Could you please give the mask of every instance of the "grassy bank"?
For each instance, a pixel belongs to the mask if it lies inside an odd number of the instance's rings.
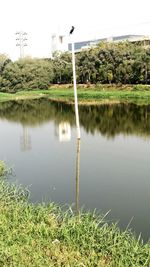
[[[38,205],[29,204],[26,198],[26,193],[21,187],[17,187],[7,182],[3,176],[0,179],[0,266],[19,266],[23,267],[36,266],[53,266],[76,267],[81,266],[98,267],[117,267],[122,266],[127,267],[132,266],[136,267],[143,266],[150,266],[150,244],[143,245],[141,241],[136,239],[131,232],[127,231],[121,232],[115,224],[108,225],[103,216],[98,216],[89,213],[77,215],[74,215],[71,209],[65,212],[61,210],[58,206],[52,203],[45,205],[44,204]],[[0,162],[0,170],[1,174],[5,175],[4,165]]]
[[[44,96],[44,92],[46,91],[21,91],[14,94],[13,92],[13,94],[11,93],[4,93],[0,92],[0,102],[4,101],[17,100],[33,99],[40,98]]]
[[[96,86],[78,85],[78,96],[79,104],[97,104],[103,102],[103,103],[108,102],[124,102],[126,101],[134,103],[141,103],[150,104],[150,90],[148,90],[149,86],[145,86],[141,87],[137,85],[135,86],[128,86],[128,85],[120,87],[118,86],[102,85]],[[37,91],[39,90],[31,91],[21,91],[14,94],[10,94],[0,93],[0,101],[14,100],[29,99],[33,99],[43,97],[47,97],[55,101],[62,101],[68,103],[73,103],[74,99],[74,95],[72,85],[66,85],[60,86],[56,85],[58,86],[51,86],[49,90],[43,90]]]
[[[86,104],[91,103],[96,104],[102,102],[124,102],[126,101],[134,103],[150,103],[150,92],[146,91],[140,92],[142,91],[116,91],[112,90],[106,91],[96,90],[87,89],[89,90],[83,89],[78,89],[78,96],[79,104]],[[74,101],[73,88],[72,90],[68,89],[64,90],[52,89],[54,90],[49,90],[48,94],[51,99],[58,100],[63,100],[64,102],[68,102],[72,103]]]

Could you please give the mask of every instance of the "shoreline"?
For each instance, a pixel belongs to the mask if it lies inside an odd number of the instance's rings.
[[[26,267],[31,266],[88,266],[110,267],[121,266],[127,267],[144,266],[150,266],[150,243],[143,244],[142,238],[136,238],[130,229],[120,230],[116,223],[108,223],[106,220],[107,212],[105,215],[93,213],[74,213],[70,207],[67,211],[63,211],[58,205],[53,203],[36,205],[28,202],[28,191],[21,187],[7,182],[7,169],[4,162],[0,162],[0,207],[1,211],[0,216],[0,241],[1,245],[0,256],[0,260],[1,266],[22,266]]]
[[[131,90],[130,86],[130,91],[128,86],[121,90],[114,86],[115,87],[109,87],[105,85],[106,88],[103,90],[99,88],[95,87],[91,88],[87,87],[78,88],[77,95],[78,93],[78,104],[81,105],[88,105],[111,104],[118,104],[124,102],[128,103],[143,104],[150,104],[150,91],[144,90]],[[55,87],[54,85],[47,90],[22,91],[13,94],[9,93],[0,93],[0,102],[5,101],[15,100],[15,101],[19,100],[32,99],[37,99],[45,97],[51,100],[52,101],[63,102],[67,104],[74,104],[74,96],[73,87],[70,87],[70,85],[60,85]]]

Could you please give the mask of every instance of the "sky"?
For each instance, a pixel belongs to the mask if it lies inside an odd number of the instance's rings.
[[[12,60],[16,60],[19,56],[19,47],[16,46],[16,37],[15,32],[20,31],[24,31],[28,33],[27,47],[25,47],[25,55],[35,57],[49,57],[51,54],[51,37],[53,33],[60,32],[67,36],[72,25],[75,25],[74,40],[78,41],[90,40],[98,38],[109,37],[128,34],[135,34],[150,35],[150,0],[0,0],[0,8],[1,12],[0,17],[0,53],[6,53]]]

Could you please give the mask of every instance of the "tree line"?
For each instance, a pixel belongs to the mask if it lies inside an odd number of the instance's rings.
[[[113,43],[109,43],[101,43],[96,47],[90,49],[86,49],[76,54],[76,64],[77,82],[82,84],[87,82],[94,83],[100,83],[107,84],[105,83],[138,84],[150,84],[150,48],[145,48],[136,44],[127,42]],[[65,53],[60,55],[55,54],[53,63],[54,65],[54,74],[55,72],[54,81],[57,82],[64,83],[68,82],[72,82],[71,59],[71,54]]]
[[[86,49],[76,54],[76,67],[77,83],[100,83],[104,84],[108,83],[125,84],[150,84],[150,48],[145,48],[136,44],[125,42],[115,43],[101,43],[94,48]],[[71,55],[68,51],[64,53],[55,53],[52,59],[25,58],[12,62],[6,55],[0,54],[0,92],[15,92],[21,90],[48,89],[51,84],[63,84],[72,83],[73,78],[72,75],[72,68]]]

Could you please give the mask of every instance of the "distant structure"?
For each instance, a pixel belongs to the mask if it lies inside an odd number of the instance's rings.
[[[88,40],[77,42],[74,43],[75,52],[79,52],[85,49],[92,48],[90,47],[95,47],[101,42],[121,42],[126,41],[138,44],[139,45],[146,47],[144,48],[150,47],[150,36],[138,35],[123,35],[119,36],[116,36],[107,38],[103,38],[91,40]],[[55,52],[61,53],[67,51],[71,52],[72,50],[72,44],[67,42],[68,41],[67,37],[64,34],[60,33],[56,33],[58,34],[53,34],[51,38],[51,46],[52,58]]]
[[[54,132],[56,137],[57,137],[58,140],[59,138],[59,142],[69,142],[71,139],[71,127],[69,122],[65,121],[61,122],[60,121],[59,125],[55,124],[55,132]]]
[[[122,36],[117,36],[108,38],[104,38],[93,40],[89,40],[85,41],[77,42],[74,43],[75,48],[75,52],[79,52],[83,50],[84,49],[86,49],[97,46],[99,42],[120,42],[127,41],[131,42],[136,43],[143,46],[150,46],[150,36],[138,35],[124,35]],[[68,46],[68,51],[72,52],[71,51],[71,43],[69,43]]]
[[[134,43],[135,43],[146,48],[149,48],[150,46],[150,36],[142,36],[138,38],[132,38],[131,42]]]
[[[16,45],[17,46],[20,48],[20,58],[23,58],[24,56],[24,47],[27,46],[27,33],[23,31],[19,31],[15,33],[17,38],[16,39],[17,42]]]
[[[66,122],[61,122],[59,125],[59,141],[62,142],[67,142],[71,140],[71,130],[70,123]]]
[[[51,38],[51,48],[52,56],[53,56],[55,52],[64,52],[68,50],[68,46],[67,39],[65,35],[61,33],[57,33],[59,34],[53,34]]]

